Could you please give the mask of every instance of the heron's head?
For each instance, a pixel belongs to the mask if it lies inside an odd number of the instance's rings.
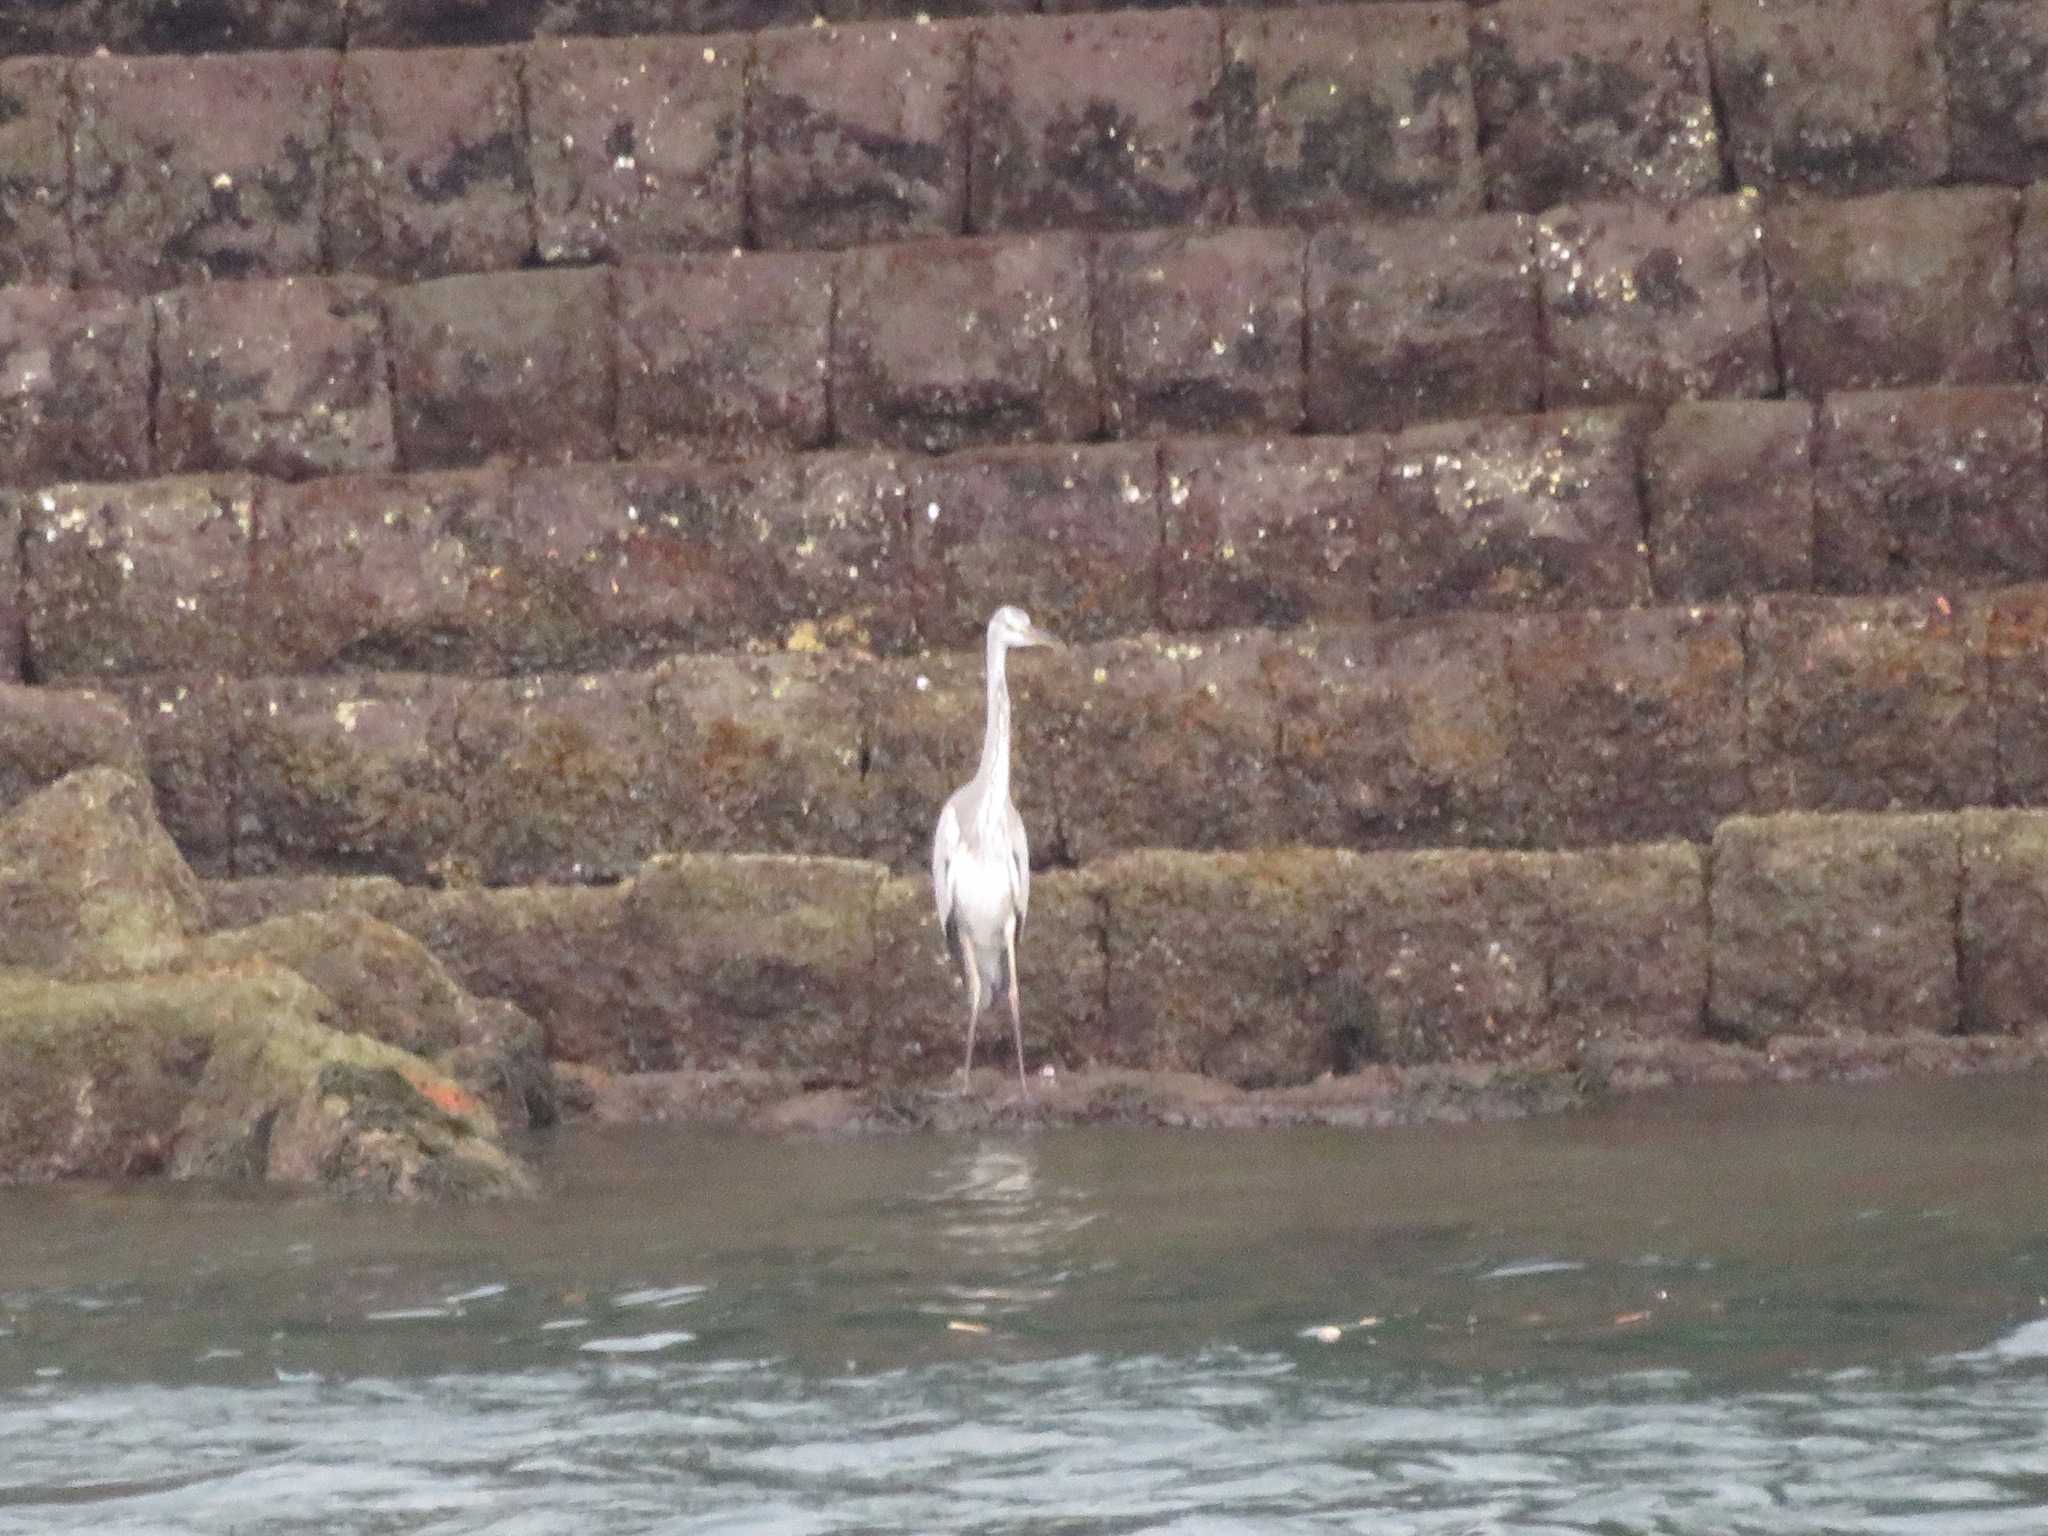
[[[1060,642],[1047,632],[1035,626],[1025,611],[1013,605],[1005,605],[997,610],[991,618],[988,631],[990,641],[1005,648],[1036,646],[1058,646]]]

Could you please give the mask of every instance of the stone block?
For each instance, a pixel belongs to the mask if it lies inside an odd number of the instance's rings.
[[[2038,583],[1993,591],[1973,600],[1983,619],[1982,644],[1985,661],[1985,679],[1997,743],[1996,802],[2022,806],[2048,805],[2048,586]]]
[[[1825,1035],[1843,1032],[1949,1034],[1960,1025],[1956,918],[1962,895],[1959,824],[1952,816],[1787,815],[1724,821],[1713,839],[1710,896],[1712,947],[1709,1029],[1756,1044],[1781,1034]]]
[[[807,253],[753,254],[627,264],[617,272],[620,452],[629,457],[653,457],[683,449],[811,448],[823,445],[831,431],[827,391],[833,298],[831,258]]]
[[[1630,197],[1677,201],[1713,194],[1723,185],[1722,148],[1715,118],[1708,54],[1696,6],[1672,0],[1508,0],[1474,14],[1472,66],[1490,205],[1534,211],[1570,199]]]
[[[1084,245],[1067,236],[1018,239],[909,242],[850,252],[841,263],[832,364],[833,409],[842,441],[888,443],[934,451],[1007,441],[1072,441],[1092,435],[1100,417],[1092,363]]]
[[[540,463],[611,456],[615,410],[608,275],[599,269],[551,273],[529,272],[451,277],[385,291],[384,300],[399,451],[403,466],[412,469],[469,464],[497,457]]]
[[[74,75],[78,117],[73,137],[73,222],[79,278],[85,283],[151,290],[194,279],[270,276],[316,271],[321,264],[322,211],[339,55],[327,51],[199,56],[94,57],[78,60]]]
[[[1951,172],[1958,180],[2028,183],[2048,176],[2048,5],[2041,0],[1957,0],[1950,6],[1943,40],[1951,121]]]
[[[905,465],[904,498],[917,539],[918,635],[924,645],[977,649],[990,615],[1004,603],[1017,603],[1070,644],[1141,631],[1155,623],[1160,547],[1157,452],[1150,443],[1076,448],[1043,445],[910,461]]]
[[[147,474],[151,466],[151,372],[154,321],[149,304],[116,292],[28,286],[0,288],[0,484],[29,485],[43,480],[100,476],[126,478]]]
[[[1989,803],[1994,783],[1994,737],[1983,670],[1977,663],[1981,617],[1937,594],[1875,598],[1764,597],[1752,606],[1749,629],[1750,672],[1748,712],[1752,802],[1759,810],[1933,810]]]
[[[613,39],[559,39],[537,42],[527,51],[525,78],[538,252],[545,262],[577,262],[735,246],[743,240],[742,143],[746,41],[738,36],[640,37]]]
[[[1801,392],[1896,387],[1913,384],[2015,382],[2023,377],[2012,252],[2013,194],[1999,188],[1942,188],[1836,201],[1815,200],[1776,205],[1765,215],[1765,248],[1787,389]]]
[[[1378,433],[1341,437],[1180,439],[1163,444],[1161,463],[1163,546],[1160,557],[1160,619],[1172,630],[1214,630],[1246,625],[1284,629],[1313,619],[1355,623],[1375,616],[1377,551],[1385,533],[1380,490],[1387,443]]]
[[[1277,229],[1234,229],[1214,232],[1173,231],[1106,237],[1096,244],[1093,310],[1106,425],[1115,435],[1134,436],[1177,431],[1292,432],[1304,421],[1303,234]]]
[[[234,865],[237,874],[308,873],[386,874],[411,883],[473,880],[474,874],[459,855],[467,791],[456,741],[456,712],[468,685],[453,679],[415,674],[381,673],[349,677],[270,678],[233,684],[228,692],[239,727]]]
[[[11,684],[24,679],[26,623],[24,536],[24,508],[20,499],[0,496],[0,549],[14,549],[17,555],[11,572],[0,562],[0,684]]]
[[[1541,314],[1533,254],[1533,220],[1508,212],[1461,218],[1418,218],[1324,229],[1312,236],[1308,250],[1308,422],[1314,432],[1347,432],[1369,427],[1391,428],[1436,418],[1536,410],[1542,401]]]
[[[2020,376],[2032,379],[2048,379],[2048,183],[2036,183],[2021,193],[2013,276],[2015,299],[2020,319],[2022,364]]]
[[[1559,853],[1550,860],[1549,887],[1553,948],[1548,997],[1558,1031],[1580,1045],[1602,1039],[1681,1040],[1699,1037],[1707,1005],[1709,941],[1705,868],[1701,849],[1689,842],[1651,843]]]
[[[1953,585],[1995,586],[2007,580],[2048,578],[2048,457],[2044,457],[2041,401],[2030,386],[1862,392],[1830,395],[1820,405],[1814,459],[1817,581],[1830,590],[1863,592]]]
[[[195,671],[245,671],[251,661],[247,615],[248,554],[256,516],[259,481],[241,474],[105,484],[62,484],[33,494],[24,504],[26,639],[30,674],[40,681],[142,674],[173,667]]]
[[[532,36],[546,0],[348,0],[348,41],[351,49],[477,46],[522,41]]]
[[[338,48],[344,43],[343,7],[326,0],[101,0],[93,5],[65,8],[89,11],[91,31],[86,51],[96,47],[123,54],[182,53],[221,53],[259,49]]]
[[[626,878],[665,844],[666,807],[659,788],[667,774],[661,739],[652,708],[653,678],[647,671],[591,674],[557,673],[476,683],[460,693],[453,723],[453,759],[463,804],[458,857],[465,872],[488,885],[604,882]]]
[[[1639,411],[1613,409],[1490,418],[1412,428],[1393,437],[1386,474],[1387,533],[1379,568],[1380,593],[1389,613],[1408,614],[1453,607],[1624,606],[1646,600],[1650,588],[1636,471],[1647,423]]]
[[[1229,209],[1227,126],[1221,100],[1221,30],[1215,13],[1192,8],[1155,13],[1124,11],[1081,16],[1009,17],[988,21],[977,35],[974,60],[970,221],[977,232],[1176,225],[1222,221]]]
[[[865,766],[854,788],[865,853],[905,873],[926,869],[938,811],[948,796],[975,772],[985,718],[982,656],[978,648],[881,661],[862,668],[856,676],[858,719],[852,723]],[[1013,781],[1012,795],[1026,821],[1027,835],[1040,864],[1057,842],[1047,765],[1040,765]],[[1045,652],[1015,652],[1011,678],[1014,702],[1019,681],[1045,664]],[[1020,708],[1014,722],[1021,732],[1030,716]]]
[[[141,740],[119,698],[107,693],[88,690],[22,686],[10,681],[0,682],[0,813],[72,772],[100,765],[114,767],[141,781],[147,778]]]
[[[1718,818],[1743,809],[1747,796],[1744,725],[1745,666],[1740,612],[1724,608],[1668,607],[1531,615],[1519,620],[1510,633],[1508,671],[1515,698],[1516,740],[1512,782],[1520,841],[1538,847],[1708,836]]]
[[[1962,1027],[1966,1032],[2020,1035],[2039,1034],[2043,1023],[2041,1001],[2048,990],[2048,815],[2029,811],[1970,811],[1960,818],[1962,886],[1959,946],[1962,998]]]
[[[1815,512],[1811,455],[1814,407],[1805,400],[1680,401],[1671,407],[1645,444],[1643,490],[1647,507],[1653,579],[1658,598],[1667,601],[1698,601],[1779,590],[1800,591],[1811,586]]]
[[[0,285],[32,283],[66,284],[71,281],[74,263],[69,219],[70,187],[68,127],[71,63],[63,59],[3,56],[13,51],[0,42]],[[0,20],[0,40],[7,24]]]
[[[345,56],[341,72],[340,113],[327,217],[330,261],[336,270],[410,279],[518,267],[534,249],[528,152],[521,99],[520,58],[513,50],[488,48],[354,49]]]
[[[1757,200],[1748,194],[1681,202],[1582,203],[1554,210],[1539,220],[1536,237],[1544,288],[1545,399],[1555,405],[1595,404],[1618,400],[1767,395],[1779,388]]]
[[[1481,205],[1477,128],[1469,68],[1467,13],[1460,4],[1430,3],[1387,8],[1327,5],[1225,15],[1225,82],[1237,122],[1236,217],[1247,222],[1322,221],[1349,215],[1470,212]]]
[[[234,866],[243,702],[234,692],[241,685],[221,673],[173,672],[114,679],[107,689],[125,708],[140,740],[158,816],[186,860],[204,877],[230,875]]]
[[[160,467],[169,472],[246,469],[286,479],[391,468],[395,459],[392,402],[375,287],[366,279],[302,277],[189,285],[157,297],[156,446]]]
[[[815,19],[844,20],[861,13],[856,0],[543,0],[534,21],[534,32],[543,38],[559,35],[626,38],[647,34],[736,32],[809,24]]]
[[[1515,703],[1507,665],[1507,622],[1491,615],[1461,615],[1437,619],[1306,631],[1276,639],[1264,669],[1271,698],[1270,775],[1280,810],[1278,840],[1370,848],[1500,841],[1510,828],[1508,794],[1515,744]]]
[[[966,222],[968,29],[919,19],[845,27],[800,27],[758,35],[748,101],[747,157],[753,237],[764,247],[824,248],[962,233]]]
[[[1847,196],[1933,182],[1949,170],[1949,98],[1942,57],[1944,0],[1708,0],[1709,41],[1736,175],[1743,184]]]
[[[503,672],[556,660],[555,651],[531,643],[546,634],[545,613],[507,599],[518,578],[508,558],[509,485],[503,470],[330,476],[271,490],[253,548],[250,618],[264,669],[284,673],[345,670],[451,672]]]

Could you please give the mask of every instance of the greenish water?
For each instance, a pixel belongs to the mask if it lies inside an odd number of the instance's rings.
[[[573,1132],[536,1144],[553,1192],[538,1205],[483,1211],[401,1211],[163,1187],[0,1190],[0,1532],[832,1532],[1999,1533],[2048,1529],[2048,1082],[2031,1078],[1770,1090],[1640,1102],[1593,1115],[1501,1126],[1348,1133],[1073,1132],[1006,1138],[797,1143],[657,1130]]]

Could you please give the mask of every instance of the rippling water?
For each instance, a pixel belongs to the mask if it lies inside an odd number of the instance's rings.
[[[537,1206],[492,1211],[399,1211],[163,1187],[0,1190],[0,1532],[1295,1531],[1588,1533],[2033,1532],[2048,1528],[2048,1086],[2031,1078],[1697,1096],[1524,1125],[1337,1134],[1065,1133],[1007,1139],[802,1143],[672,1132],[574,1133],[537,1146],[554,1192]]]

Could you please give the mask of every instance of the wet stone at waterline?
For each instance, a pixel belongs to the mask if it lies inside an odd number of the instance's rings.
[[[1709,945],[1704,861],[1697,843],[1673,842],[1635,844],[1560,853],[1550,859],[1549,884],[1554,941],[1548,985],[1549,1001],[1559,1027],[1576,1031],[1575,1045],[1594,1039],[1690,1039],[1699,1035],[1707,997]]]

